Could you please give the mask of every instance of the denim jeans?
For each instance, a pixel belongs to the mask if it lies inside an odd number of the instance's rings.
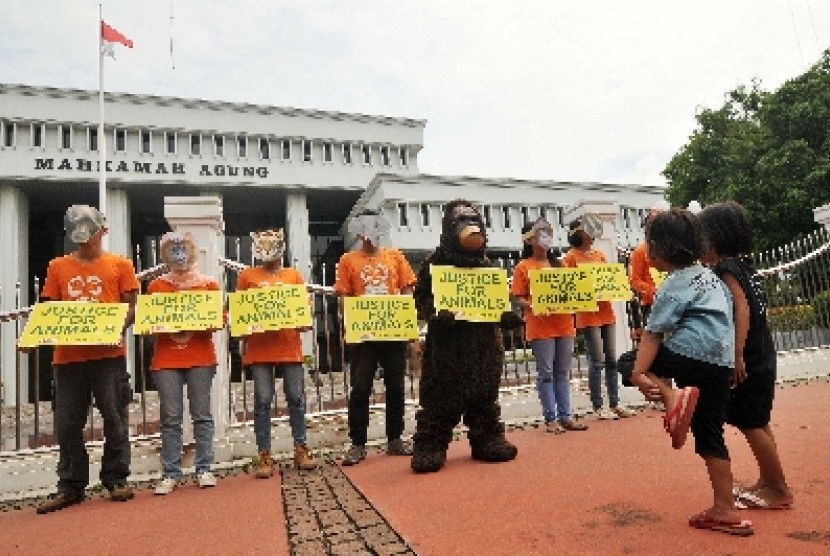
[[[252,375],[254,386],[254,428],[257,447],[260,452],[271,450],[271,416],[272,404],[275,392],[275,369],[281,371],[283,380],[283,389],[289,412],[289,421],[295,446],[306,444],[305,400],[304,366],[300,363],[279,363],[277,364],[254,364],[249,367]]]
[[[130,473],[130,450],[127,407],[132,398],[125,358],[111,358],[77,363],[54,365],[56,384],[54,419],[60,458],[57,469],[58,481],[57,491],[69,494],[82,494],[89,482],[89,458],[83,437],[92,395],[96,407],[102,416],[105,440],[99,478],[104,487],[109,488],[125,483]]]
[[[153,372],[154,382],[157,388],[160,404],[162,448],[161,456],[163,477],[178,479],[182,476],[181,465],[183,441],[182,437],[183,413],[183,389],[186,384],[190,412],[192,417],[196,452],[195,459],[196,473],[209,472],[214,461],[213,444],[214,423],[211,411],[211,387],[216,368],[211,366],[185,369],[172,369]]]
[[[383,369],[383,376],[386,398],[386,434],[389,441],[399,439],[404,429],[404,416],[406,351],[407,343],[400,341],[370,341],[351,345],[350,368],[351,387],[348,403],[348,411],[349,433],[352,443],[356,445],[366,445],[369,420],[369,403],[374,377],[379,364]]]
[[[585,340],[589,370],[589,385],[590,397],[594,411],[603,407],[603,401],[601,383],[603,367],[605,371],[605,379],[610,408],[616,408],[619,402],[619,375],[617,371],[617,362],[615,342],[615,325],[609,323],[608,325],[588,327],[584,328],[582,332]]]
[[[574,337],[559,337],[534,340],[530,341],[530,346],[536,362],[537,376],[536,380],[539,399],[542,407],[543,416],[546,424],[556,421],[568,421],[571,416],[570,391],[570,373],[572,362],[574,341]]]

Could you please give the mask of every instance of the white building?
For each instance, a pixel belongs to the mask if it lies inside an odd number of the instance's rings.
[[[98,144],[106,140],[109,249],[138,260],[138,268],[150,266],[155,239],[170,228],[164,217],[165,196],[212,195],[222,199],[226,255],[250,263],[250,230],[277,226],[286,228],[289,260],[313,282],[331,284],[335,261],[353,238],[344,237],[348,217],[365,208],[380,209],[393,223],[391,242],[409,254],[414,264],[438,243],[442,203],[461,197],[480,204],[489,225],[489,247],[498,255],[519,251],[521,224],[542,214],[558,226],[562,246],[568,208],[587,200],[602,200],[617,213],[613,228],[625,244],[640,238],[642,216],[663,194],[661,187],[423,175],[418,173],[418,156],[423,146],[424,120],[249,104],[120,93],[106,94],[104,138],[98,137],[99,108],[97,91],[0,84],[0,261],[0,309],[6,311],[32,303],[35,277],[42,279],[49,259],[64,252],[63,215],[71,204],[98,205]],[[14,373],[13,335],[4,324],[2,374]],[[329,269],[321,276],[323,264]]]

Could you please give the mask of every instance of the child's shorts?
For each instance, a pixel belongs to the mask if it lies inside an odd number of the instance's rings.
[[[691,424],[691,430],[695,440],[695,452],[702,457],[713,457],[728,460],[729,455],[724,439],[724,428],[730,396],[730,388],[732,369],[705,362],[678,354],[661,345],[657,355],[650,369],[657,376],[674,379],[679,387],[693,386],[699,388],[700,394]]]
[[[755,429],[762,428],[768,425],[770,421],[775,389],[776,370],[775,359],[765,365],[761,365],[747,370],[747,378],[731,391],[731,398],[729,404],[726,422],[740,429]]]

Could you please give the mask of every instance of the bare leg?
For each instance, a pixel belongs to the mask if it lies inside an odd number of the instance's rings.
[[[733,485],[733,477],[731,469],[731,463],[728,459],[723,459],[710,456],[702,456],[706,465],[709,478],[713,492],[713,506],[705,512],[712,518],[724,521],[734,522],[740,520],[740,515],[734,505],[734,499],[732,491]]]
[[[777,450],[777,446],[771,428],[768,424],[765,428],[747,429],[741,429],[754,455],[759,467],[759,477],[755,485],[748,489],[767,502],[774,505],[781,504],[793,504],[793,495],[787,484],[782,465]]]

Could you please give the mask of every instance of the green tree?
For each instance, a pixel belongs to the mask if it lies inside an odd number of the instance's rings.
[[[673,205],[686,206],[690,200],[697,199],[703,204],[730,199],[736,200],[745,206],[752,217],[757,249],[764,249],[784,244],[814,228],[812,209],[830,201],[830,48],[817,63],[805,73],[787,82],[774,92],[762,91],[757,81],[727,93],[723,107],[717,110],[704,109],[696,117],[697,125],[687,144],[672,158],[663,172],[669,184],[666,196]]]

